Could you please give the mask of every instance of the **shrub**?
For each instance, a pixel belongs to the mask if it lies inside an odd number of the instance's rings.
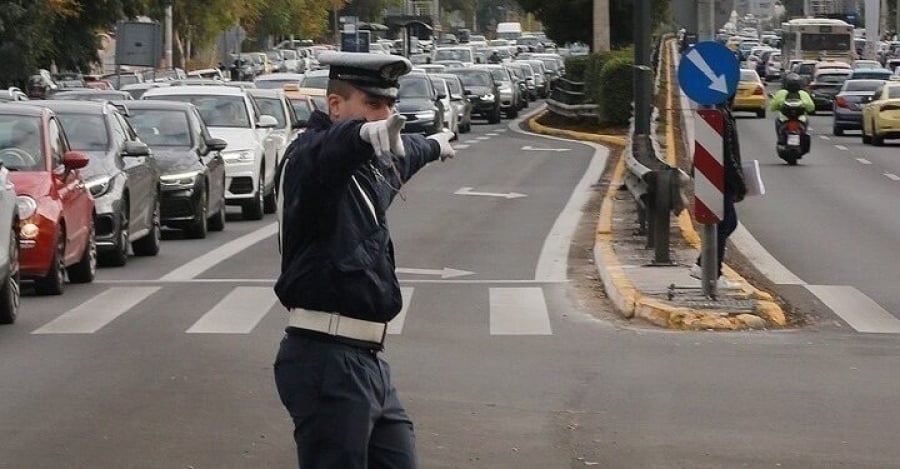
[[[598,112],[602,123],[618,125],[627,125],[632,113],[633,87],[633,58],[619,56],[607,61],[600,71],[598,80],[599,86],[599,99],[595,101],[598,105]]]
[[[585,77],[585,72],[592,56],[590,55],[583,55],[579,56],[570,56],[565,59],[566,79],[578,82],[584,81]]]

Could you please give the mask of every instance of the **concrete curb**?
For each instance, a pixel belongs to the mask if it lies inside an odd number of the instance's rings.
[[[617,136],[593,134],[581,132],[560,129],[544,126],[536,121],[550,111],[544,110],[529,119],[528,126],[535,132],[541,134],[568,138],[578,140],[584,140],[607,145],[625,146],[626,142],[626,138]]]

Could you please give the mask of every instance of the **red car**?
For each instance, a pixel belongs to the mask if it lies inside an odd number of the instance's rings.
[[[70,150],[64,131],[54,113],[46,108],[11,103],[0,107],[0,162],[11,172],[10,178],[15,186],[20,223],[19,237],[20,273],[23,278],[33,279],[36,292],[40,294],[62,294],[67,276],[72,283],[87,283],[93,281],[96,270],[96,251],[93,220],[94,201],[77,170],[88,164],[88,155]]]

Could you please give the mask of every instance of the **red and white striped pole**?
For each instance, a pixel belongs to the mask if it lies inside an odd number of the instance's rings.
[[[716,298],[716,283],[718,276],[717,241],[717,224],[721,222],[724,216],[724,186],[725,182],[724,159],[724,137],[725,123],[723,111],[713,108],[697,109],[697,118],[695,122],[694,177],[695,216],[698,222],[703,225],[702,234],[702,250],[701,259],[703,292],[707,297]]]

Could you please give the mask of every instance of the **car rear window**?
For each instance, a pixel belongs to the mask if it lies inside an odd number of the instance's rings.
[[[818,83],[833,84],[837,84],[842,83],[847,80],[848,74],[844,73],[821,73],[815,77]]]
[[[873,91],[879,87],[883,82],[879,80],[848,80],[845,84],[843,91]]]
[[[491,79],[488,73],[486,72],[471,70],[460,70],[451,72],[459,76],[465,87],[466,86],[475,86],[488,87],[492,85]]]
[[[751,70],[741,70],[740,75],[740,82],[756,82],[760,80],[756,72]]]
[[[278,127],[283,128],[286,124],[286,117],[282,101],[277,98],[255,98],[256,101],[262,115],[269,115],[275,118],[278,123]]]
[[[900,86],[893,86],[888,89],[888,98],[891,99],[900,99]]]
[[[892,73],[887,70],[861,70],[863,71],[858,70],[858,71],[853,72],[853,79],[862,79],[885,80],[890,79]]]
[[[31,117],[16,115],[0,115],[0,160],[5,167],[10,170],[22,170],[26,171],[41,170],[45,167],[41,144],[40,119],[36,117]]]
[[[212,127],[251,128],[250,121],[244,98],[240,96],[168,94],[164,95],[143,96],[147,99],[164,100],[187,102],[195,105],[198,109],[205,124]]]
[[[314,75],[306,75],[301,83],[301,88],[307,88],[326,89],[327,87],[329,78],[327,74],[318,76]]]

